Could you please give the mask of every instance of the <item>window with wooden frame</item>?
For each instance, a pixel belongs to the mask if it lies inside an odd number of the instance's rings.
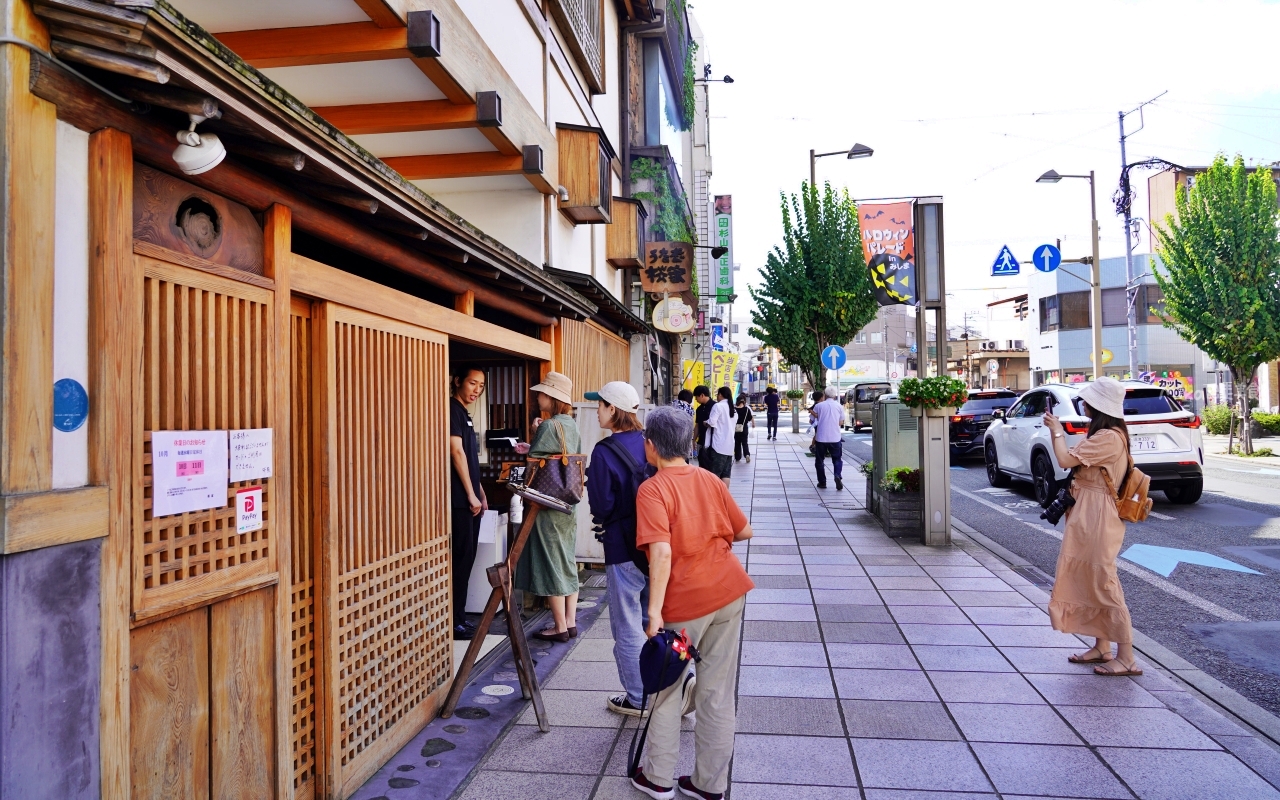
[[[642,267],[643,253],[643,222],[647,215],[642,203],[636,199],[614,197],[612,220],[606,230],[607,260],[613,267]]]
[[[590,92],[594,94],[606,94],[605,79],[604,0],[549,0],[548,5],[550,12],[566,37],[568,46],[584,75]]]
[[[562,194],[559,204],[560,211],[576,224],[610,223],[612,219],[612,161],[616,155],[601,129],[587,126],[559,125],[557,131],[559,154],[559,181],[568,196],[567,201]]]

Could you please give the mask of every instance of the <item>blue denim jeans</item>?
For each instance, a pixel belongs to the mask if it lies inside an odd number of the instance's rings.
[[[614,641],[613,651],[620,680],[632,705],[639,708],[643,699],[643,685],[639,667],[639,654],[646,639],[645,632],[648,621],[649,586],[647,577],[631,562],[606,565],[607,587],[611,631]]]
[[[815,465],[818,484],[826,484],[826,479],[824,464],[825,458],[829,456],[832,462],[832,468],[836,480],[842,480],[842,442],[837,441],[832,443],[816,442]]]

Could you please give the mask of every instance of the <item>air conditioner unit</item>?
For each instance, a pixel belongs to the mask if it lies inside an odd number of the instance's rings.
[[[1025,340],[1013,340],[1011,349],[1016,350],[1025,350],[1026,348]]]
[[[985,351],[990,350],[994,350],[998,349],[997,343],[992,341],[985,341],[981,343],[981,349]]]
[[[1016,349],[1015,346],[1014,340],[1006,340],[1006,345],[1005,350],[1011,350]]]

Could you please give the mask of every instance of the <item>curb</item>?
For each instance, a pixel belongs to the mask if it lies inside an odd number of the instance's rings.
[[[1167,673],[1210,706],[1231,720],[1254,732],[1274,746],[1280,746],[1280,718],[1251,701],[1148,636],[1135,629],[1133,633],[1135,649],[1151,664]],[[1009,565],[1011,569],[1039,585],[1032,576],[1026,574],[1026,568],[1031,567],[1036,573],[1045,574],[1024,559],[953,517],[953,528],[973,543]],[[1051,587],[1051,583],[1041,587],[1047,592]]]

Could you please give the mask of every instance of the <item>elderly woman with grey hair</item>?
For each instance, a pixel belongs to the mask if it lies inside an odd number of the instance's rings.
[[[646,761],[631,777],[633,786],[655,800],[674,798],[676,781],[684,795],[715,800],[724,796],[734,741],[737,664],[745,596],[754,586],[732,549],[733,542],[750,539],[753,530],[724,483],[710,472],[686,463],[693,422],[677,408],[660,407],[650,411],[645,421],[645,452],[647,461],[659,471],[640,485],[636,503],[638,548],[647,550],[650,567],[649,622],[645,633],[652,638],[661,629],[684,630],[702,656],[693,690],[698,713],[694,774],[675,779],[684,691],[689,691],[689,683],[682,679],[658,694],[652,709]]]

